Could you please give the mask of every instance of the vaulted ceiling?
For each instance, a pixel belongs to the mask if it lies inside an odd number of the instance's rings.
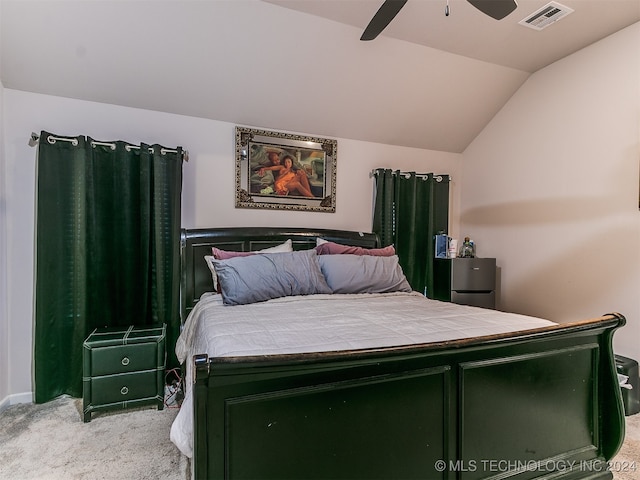
[[[272,129],[461,153],[532,73],[604,37],[640,20],[640,0],[566,0],[559,3],[575,11],[540,32],[517,23],[550,2],[543,0],[519,0],[517,9],[499,22],[485,15],[464,0],[449,0],[450,15],[444,15],[447,0],[409,0],[388,27],[372,42],[359,41],[360,35],[381,4],[383,0],[119,0],[0,0],[0,78],[5,88],[192,116]]]

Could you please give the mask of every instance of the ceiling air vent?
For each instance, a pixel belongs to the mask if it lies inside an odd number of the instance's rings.
[[[532,28],[536,30],[541,30],[545,28],[574,11],[573,9],[552,1],[526,18],[520,21],[519,24]]]

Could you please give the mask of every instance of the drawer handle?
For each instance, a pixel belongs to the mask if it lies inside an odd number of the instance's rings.
[[[128,357],[124,357],[121,361],[121,363],[123,366],[127,366],[130,362],[130,361]]]
[[[120,392],[122,395],[126,395],[127,394],[129,390],[128,388],[129,387],[123,386],[120,391]]]

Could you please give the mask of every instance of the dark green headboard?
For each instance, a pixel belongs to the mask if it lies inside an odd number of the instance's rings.
[[[234,228],[184,229],[181,233],[181,322],[184,323],[190,311],[198,301],[201,295],[213,288],[211,274],[204,259],[204,255],[210,255],[212,247],[233,251],[253,251],[271,247],[283,243],[288,239],[292,240],[294,250],[301,250],[315,247],[317,237],[340,244],[359,246],[367,248],[374,248],[379,245],[377,234],[337,230],[296,228],[250,227],[236,227]]]

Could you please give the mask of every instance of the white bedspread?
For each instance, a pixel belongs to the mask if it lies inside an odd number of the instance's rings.
[[[344,295],[319,295],[286,297],[248,305],[224,306],[220,294],[205,293],[193,309],[177,342],[176,353],[180,362],[184,362],[195,354],[207,353],[210,357],[221,357],[334,351],[405,345],[453,340],[550,326],[553,322],[532,317],[431,300],[416,292],[406,293]],[[193,416],[191,394],[191,360],[187,364],[187,377],[184,382],[185,396],[181,409],[171,428],[171,439],[186,456],[192,457]]]

